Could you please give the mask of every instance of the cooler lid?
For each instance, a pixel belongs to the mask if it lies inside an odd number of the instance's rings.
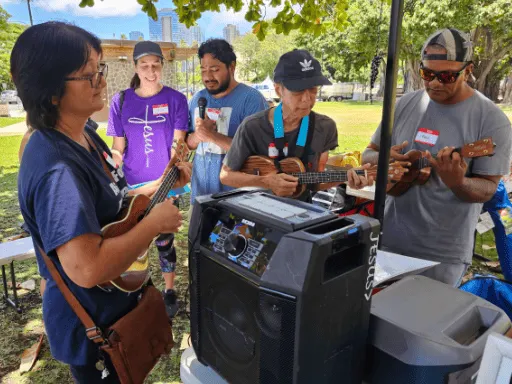
[[[380,292],[372,298],[370,338],[372,344],[383,351],[409,364],[444,365],[471,363],[481,356],[488,334],[494,331],[503,334],[509,327],[511,322],[502,310],[490,303],[474,295],[423,276],[408,276]]]

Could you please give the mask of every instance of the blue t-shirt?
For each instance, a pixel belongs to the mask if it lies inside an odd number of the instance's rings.
[[[128,294],[115,289],[110,293],[96,287],[89,289],[82,288],[72,282],[63,270],[56,253],[55,249],[80,235],[91,233],[100,234],[103,226],[113,221],[120,209],[124,197],[127,192],[127,184],[121,170],[117,170],[108,165],[115,182],[107,176],[96,151],[89,152],[77,143],[58,131],[52,129],[33,133],[24,152],[18,178],[19,203],[23,217],[35,242],[36,255],[41,275],[48,280],[43,298],[43,316],[52,355],[62,362],[73,365],[84,365],[97,361],[98,347],[91,341],[86,338],[84,327],[64,298],[48,270],[36,244],[42,244],[44,250],[55,262],[60,273],[68,287],[98,326],[104,330],[134,308],[137,303],[137,293]],[[85,129],[99,150],[111,156],[108,147],[92,129]]]
[[[207,99],[207,113],[209,117],[217,122],[217,131],[222,134],[231,137],[235,135],[237,129],[245,118],[267,108],[268,104],[263,95],[257,90],[244,84],[240,83],[227,95],[221,98],[215,98],[204,89],[196,93],[190,103],[189,112],[189,131],[195,131],[195,119],[199,114],[197,102],[201,96]],[[191,183],[192,187],[191,203],[193,203],[196,196],[211,194],[229,190],[232,188],[222,185],[219,178],[223,160],[226,151],[212,143],[199,143],[193,162],[193,170]]]

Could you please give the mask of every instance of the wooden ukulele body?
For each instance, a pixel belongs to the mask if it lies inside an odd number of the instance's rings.
[[[411,150],[406,153],[409,157],[408,161],[412,164],[408,172],[404,174],[401,180],[393,184],[388,184],[387,193],[388,194],[395,197],[400,196],[408,191],[413,185],[424,185],[430,177],[431,173],[431,167],[420,168],[417,166],[426,155],[425,152],[417,150]]]
[[[240,171],[244,173],[263,176],[278,172],[275,166],[274,160],[265,156],[250,156],[246,161]],[[301,160],[296,157],[283,158],[279,163],[283,173],[289,174],[306,172],[306,169]],[[295,192],[291,197],[295,198],[299,196],[306,190],[306,184],[299,184]]]
[[[102,236],[104,239],[113,238],[125,234],[137,225],[149,212],[154,206],[164,200],[179,178],[179,170],[174,166],[178,162],[189,161],[185,160],[189,153],[189,149],[183,139],[179,139],[173,146],[175,150],[173,155],[166,168],[166,172],[160,185],[151,198],[141,194],[129,197],[123,202],[124,204],[115,221],[107,225],[102,228]],[[120,290],[126,292],[133,292],[138,290],[146,284],[150,277],[149,270],[149,257],[148,250],[151,244],[151,241],[147,246],[125,272],[118,277],[110,281],[97,285],[101,288],[108,288],[115,287]]]
[[[406,160],[411,163],[409,170],[402,178],[400,181],[393,185],[388,186],[387,193],[392,196],[399,196],[405,193],[414,185],[424,185],[430,177],[431,173],[431,169],[429,161],[426,157],[426,152],[418,150],[411,150],[406,153],[410,159]],[[489,156],[493,156],[495,144],[493,142],[491,137],[486,137],[471,143],[463,145],[461,148],[455,148],[453,152],[459,153],[462,158],[473,158]],[[438,155],[432,155],[434,158]]]
[[[113,238],[124,234],[131,230],[143,217],[150,203],[150,198],[144,195],[136,195],[129,198],[127,207],[120,211],[117,220],[107,225],[102,228],[102,235],[104,239]],[[138,256],[137,258],[125,272],[115,279],[100,285],[103,288],[114,286],[120,290],[126,292],[133,292],[138,290],[149,280],[149,258],[148,251],[150,244],[148,246],[143,253]]]

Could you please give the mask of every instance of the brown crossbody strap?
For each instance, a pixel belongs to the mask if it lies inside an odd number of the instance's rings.
[[[94,322],[75,296],[70,290],[64,281],[53,260],[49,258],[42,248],[38,244],[38,248],[47,266],[50,273],[64,297],[86,329],[86,334],[88,338],[94,342],[103,344],[108,341],[104,337],[102,331],[96,326]]]
[[[101,329],[96,326],[94,322],[75,296],[70,290],[64,281],[53,260],[49,258],[40,245],[38,244],[38,248],[47,266],[49,271],[62,294],[84,326],[86,330],[86,336],[95,343],[104,344],[109,341],[103,336]],[[97,153],[103,166],[105,172],[110,179],[114,182],[113,177],[107,165],[105,160],[99,152],[93,141],[85,131],[84,136],[90,145]]]
[[[94,142],[86,132],[84,130],[84,135],[90,146],[94,149],[98,156],[105,172],[111,181],[115,183],[115,181],[106,163],[106,161],[98,149]]]

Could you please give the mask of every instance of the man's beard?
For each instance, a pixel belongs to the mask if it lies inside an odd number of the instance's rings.
[[[228,78],[223,82],[219,83],[219,87],[216,89],[210,89],[206,88],[209,94],[214,95],[216,95],[224,92],[229,88],[230,82],[230,77],[226,77]]]

